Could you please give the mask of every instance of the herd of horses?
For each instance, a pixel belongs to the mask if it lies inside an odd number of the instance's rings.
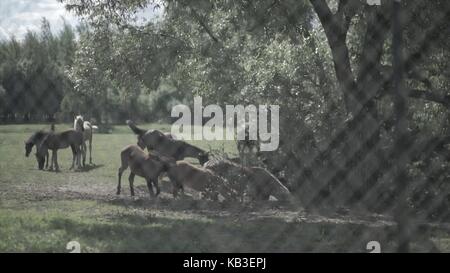
[[[145,179],[151,197],[156,197],[160,193],[159,180],[162,175],[166,174],[172,184],[172,193],[175,199],[180,192],[184,195],[184,188],[187,187],[201,193],[204,198],[217,201],[220,197],[224,200],[235,198],[234,189],[227,186],[231,173],[238,174],[247,184],[247,193],[251,200],[268,200],[272,196],[281,201],[291,201],[291,195],[289,191],[277,178],[264,168],[243,166],[231,160],[214,158],[206,151],[177,138],[169,133],[164,133],[158,130],[147,130],[140,128],[132,121],[128,119],[127,124],[137,138],[137,144],[130,144],[123,148],[120,153],[121,164],[118,170],[118,182],[116,194],[120,196],[122,175],[126,169],[130,169],[129,181],[130,193],[134,197],[134,179],[136,175]],[[82,116],[76,116],[74,122],[74,128],[61,132],[55,132],[54,126],[48,131],[41,130],[33,133],[25,143],[25,155],[28,157],[32,150],[33,146],[36,146],[36,157],[40,171],[45,168],[52,170],[59,171],[57,155],[58,150],[71,147],[73,157],[71,168],[82,169],[86,164],[87,149],[89,146],[89,163],[92,164],[92,146],[93,130],[98,127],[84,120]],[[187,158],[196,158],[201,166],[197,166],[183,160]],[[52,153],[50,167],[48,167],[50,149]]]

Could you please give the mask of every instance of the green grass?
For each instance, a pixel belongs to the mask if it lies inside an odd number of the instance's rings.
[[[297,208],[282,208],[270,203],[255,205],[227,205],[193,199],[173,200],[168,192],[169,186],[165,179],[162,183],[163,192],[158,200],[151,199],[142,178],[135,179],[136,197],[130,198],[126,172],[121,196],[115,196],[120,149],[126,145],[136,142],[136,138],[126,126],[116,126],[111,134],[94,134],[93,158],[95,165],[81,172],[68,171],[71,161],[70,149],[61,150],[58,157],[61,169],[59,173],[38,170],[34,157],[25,158],[23,141],[34,131],[49,127],[45,125],[2,125],[0,129],[0,252],[67,252],[66,243],[74,240],[80,243],[82,252],[284,252],[317,251],[335,252],[344,251],[366,252],[365,245],[369,240],[380,240],[383,251],[393,251],[395,243],[390,236],[393,228],[389,226],[377,227],[368,227],[362,224],[342,221],[338,223],[331,219],[319,220],[306,214]],[[235,143],[226,141],[190,141],[205,149],[222,149],[231,155],[236,155]],[[449,233],[440,231],[432,235],[433,239],[441,250],[449,251]],[[142,128],[154,128],[169,131],[169,125],[145,124]],[[426,251],[426,245],[414,246],[417,251]],[[71,125],[57,124],[57,130],[63,130]]]
[[[339,251],[339,245],[344,246],[350,242],[335,242],[343,239],[338,237],[329,239],[335,235],[329,232],[324,235],[324,231],[337,230],[332,225],[285,223],[272,219],[262,219],[250,221],[232,221],[227,218],[206,217],[192,212],[182,212],[111,205],[92,201],[41,201],[37,207],[11,208],[0,210],[0,251],[64,252],[67,242],[74,240],[80,242],[83,252],[205,252],[209,251],[222,252],[244,252],[255,251],[259,252],[276,251],[290,252],[297,251]],[[354,251],[363,248],[362,242],[356,242]],[[362,228],[354,225],[351,229],[357,230]]]

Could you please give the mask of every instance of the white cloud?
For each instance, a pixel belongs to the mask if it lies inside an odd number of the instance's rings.
[[[8,37],[8,33],[1,27],[0,28],[0,40],[5,39]]]
[[[79,23],[79,19],[74,14],[69,12],[65,9],[64,5],[56,0],[0,0],[0,40],[14,36],[18,39],[22,39],[24,37],[28,30],[35,31],[39,31],[42,19],[44,16],[50,23],[51,27],[54,32],[58,32],[62,28],[64,20],[73,26],[75,26]],[[163,8],[155,9],[153,4],[148,6],[136,14],[136,20],[135,24],[140,25],[144,25],[150,21],[161,19],[163,12]]]
[[[54,0],[0,0],[0,39],[6,39],[13,35],[18,39],[22,39],[28,30],[36,31],[40,29],[42,17],[44,17],[49,21],[53,31],[58,32],[63,25],[63,18],[68,23],[74,26],[78,24],[78,20],[75,15],[72,14],[65,10],[64,5]]]

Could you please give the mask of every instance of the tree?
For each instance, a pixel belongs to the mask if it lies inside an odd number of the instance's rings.
[[[23,40],[19,41],[14,38],[0,43],[0,53],[2,57],[0,60],[0,82],[3,86],[5,91],[4,99],[5,103],[2,114],[4,119],[13,121],[17,119],[28,122],[33,121],[44,121],[53,120],[58,111],[64,93],[71,89],[71,84],[67,79],[65,72],[66,65],[71,65],[73,57],[73,49],[75,42],[75,38],[71,29],[66,25],[60,36],[54,36],[51,31],[49,22],[43,18],[40,34],[28,31]]]
[[[276,103],[282,107],[280,148],[275,152],[258,155],[261,162],[279,176],[307,204],[334,208],[341,206],[361,206],[369,210],[382,211],[391,208],[397,193],[392,187],[395,176],[392,167],[396,158],[392,155],[394,150],[393,77],[391,46],[392,8],[385,0],[381,6],[369,6],[366,1],[353,0],[329,1],[321,0],[299,1],[215,1],[205,0],[192,2],[180,1],[88,1],[66,0],[67,7],[89,20],[97,50],[110,53],[92,66],[102,70],[122,95],[131,93],[130,102],[141,94],[138,86],[145,86],[147,91],[157,90],[160,82],[167,81],[188,93],[202,95],[205,101],[222,104],[233,103]],[[422,147],[441,147],[442,141],[433,146],[427,145],[428,141],[417,142],[413,133],[419,131],[429,139],[436,138],[442,140],[448,132],[448,74],[448,48],[449,29],[444,26],[448,16],[449,5],[447,1],[402,1],[405,16],[403,41],[406,58],[404,67],[408,109],[406,116],[407,131],[415,141],[408,143],[408,168],[413,174],[419,170],[410,163],[421,161],[418,156]],[[137,12],[157,6],[164,12],[162,19],[144,24],[135,24],[133,20]],[[106,32],[110,34],[108,39],[102,39]],[[423,128],[431,128],[431,136]],[[434,183],[433,192],[439,192]],[[439,157],[440,164],[446,162]]]

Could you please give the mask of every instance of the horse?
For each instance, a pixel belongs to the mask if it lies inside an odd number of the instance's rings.
[[[144,130],[137,127],[133,121],[127,120],[127,124],[133,132],[137,135],[138,139],[138,144],[142,149],[155,150],[162,154],[173,158],[176,160],[182,160],[187,157],[197,158],[202,165],[209,160],[209,156],[207,152],[197,147],[187,143],[184,141],[175,139],[172,135],[165,134],[158,130]]]
[[[222,178],[216,175],[210,170],[200,167],[195,166],[185,161],[178,161],[174,164],[170,164],[167,174],[173,186],[173,196],[176,198],[180,189],[184,194],[184,185],[201,193],[208,199],[215,201],[218,201],[219,192],[226,200],[231,197],[224,187],[224,182]]]
[[[25,156],[28,157],[32,150],[33,146],[37,146],[37,149],[44,139],[49,133],[49,132],[41,130],[39,131],[34,133],[24,142],[25,146]],[[45,168],[48,168],[48,162],[49,154],[48,152],[44,155],[44,159],[45,160],[41,161],[38,160],[38,167],[41,171],[44,167],[44,162],[45,164]]]
[[[279,201],[291,201],[293,197],[292,197],[291,193],[288,188],[281,183],[274,175],[264,168],[260,167],[250,167],[245,169],[245,173],[250,183],[250,196],[253,200],[262,201],[269,200],[269,196],[273,196]]]
[[[130,167],[129,183],[131,196],[135,196],[133,184],[135,175],[137,175],[146,179],[148,189],[151,196],[155,196],[152,186],[152,184],[156,187],[156,196],[160,194],[160,189],[158,185],[158,178],[161,173],[167,171],[169,163],[170,164],[175,162],[170,159],[149,153],[150,154],[145,153],[143,149],[136,145],[128,145],[122,149],[120,156],[121,158],[121,165],[118,171],[118,185],[116,194],[120,196],[121,188],[121,178],[124,171],[129,167]]]
[[[59,133],[51,132],[45,136],[40,145],[38,146],[36,155],[38,160],[38,164],[42,164],[45,159],[45,155],[48,154],[48,150],[52,150],[52,156],[51,161],[50,170],[53,170],[53,166],[55,166],[55,171],[59,171],[59,167],[57,159],[57,150],[66,148],[71,147],[73,156],[72,165],[70,169],[74,169],[75,161],[78,169],[81,169],[80,159],[81,155],[81,148],[83,141],[83,133],[70,129]]]
[[[98,127],[94,125],[93,125],[88,121],[84,121],[84,120],[83,116],[79,115],[75,117],[74,122],[74,130],[75,130],[82,133],[83,135],[82,153],[83,157],[83,165],[85,165],[86,157],[86,149],[87,149],[86,145],[86,141],[90,142],[89,143],[89,164],[92,164],[92,143],[93,129],[98,129]]]

